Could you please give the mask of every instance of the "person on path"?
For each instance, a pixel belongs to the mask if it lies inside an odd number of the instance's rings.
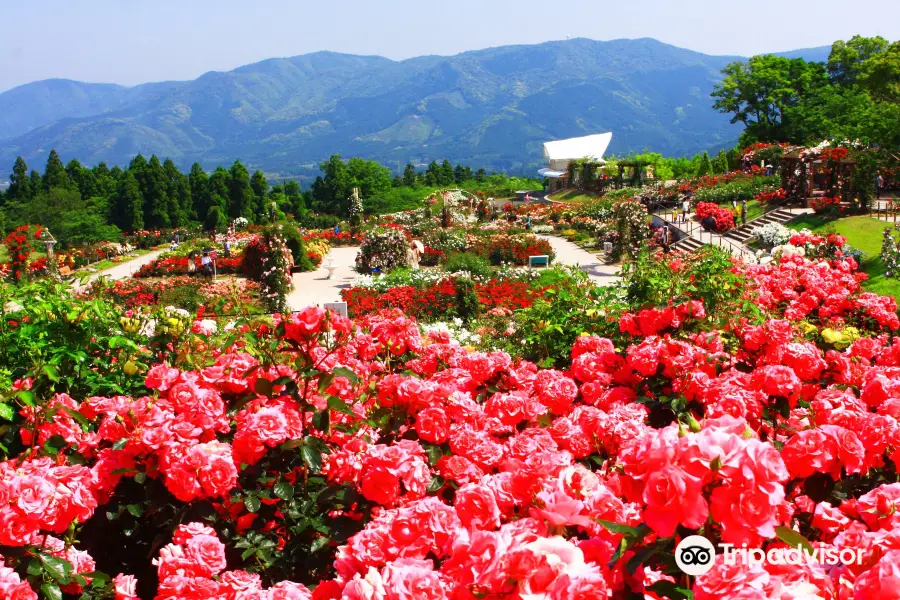
[[[747,204],[746,200],[742,200],[740,207],[740,214],[741,226],[746,225],[747,217]]]
[[[661,240],[664,252],[664,253],[668,254],[670,249],[670,245],[671,239],[669,228],[668,226],[662,226],[662,238]]]
[[[884,187],[884,180],[883,176],[879,173],[876,178],[876,199],[880,200]]]
[[[688,213],[690,212],[691,203],[689,197],[685,196],[682,202],[682,222],[687,222]]]
[[[340,233],[340,229],[339,224],[336,224],[334,228],[334,235],[336,236]]]
[[[231,247],[231,243],[229,239],[226,239],[224,243],[224,256],[226,259],[231,257],[231,253],[230,251]]]
[[[408,246],[407,251],[407,265],[410,269],[417,270],[419,269],[419,255],[418,250],[413,242],[411,241]]]
[[[525,226],[526,230],[530,231],[532,228],[532,224],[530,214],[528,217],[527,215]]]
[[[201,265],[204,276],[212,276],[211,260],[208,252],[204,252],[201,259]]]

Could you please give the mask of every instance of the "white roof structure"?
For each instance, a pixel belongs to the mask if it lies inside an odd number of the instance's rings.
[[[548,159],[548,169],[555,171],[567,171],[569,161],[585,158],[589,158],[597,162],[604,163],[603,156],[611,142],[612,132],[598,134],[543,143],[544,156]]]

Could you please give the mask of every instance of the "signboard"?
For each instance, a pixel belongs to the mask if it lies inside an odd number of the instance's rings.
[[[336,302],[334,303],[325,303],[324,306],[325,309],[331,311],[344,317],[348,317],[348,310],[346,302]]]
[[[541,268],[545,268],[549,266],[549,255],[537,255],[535,256],[530,256],[528,260],[528,265],[530,269]]]

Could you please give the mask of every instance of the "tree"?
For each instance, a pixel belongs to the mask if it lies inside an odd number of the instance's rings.
[[[32,197],[35,192],[32,188],[28,173],[27,164],[21,156],[16,159],[10,179],[10,185],[7,191],[7,197],[9,200],[26,201]]]
[[[441,172],[440,167],[436,161],[432,161],[428,166],[425,173],[425,184],[430,187],[439,186],[441,179]]]
[[[487,176],[485,169],[481,168],[479,168],[475,173],[475,181],[478,183],[483,183],[485,180]]]
[[[340,155],[336,154],[319,165],[324,177],[317,178],[313,185],[313,209],[330,214],[346,215],[348,199],[353,183],[349,167],[342,159]]]
[[[195,162],[192,166],[189,176],[188,176],[193,208],[197,218],[205,221],[212,202],[209,180],[205,172],[199,164]]]
[[[91,170],[84,168],[77,159],[72,159],[65,167],[69,179],[78,190],[82,198],[87,199],[96,196],[99,192],[94,174]]]
[[[802,59],[792,59],[771,55],[753,56],[746,62],[732,62],[723,69],[724,80],[715,86],[712,97],[716,98],[713,107],[720,112],[733,114],[732,123],[744,123],[746,135],[755,140],[768,142],[789,141],[797,132],[791,130],[790,123],[784,119],[787,111],[798,104],[803,96],[827,84],[824,66],[820,63],[807,63]]]
[[[875,100],[887,102],[900,103],[900,40],[892,44],[882,52],[875,54],[862,64],[859,79],[860,85],[870,93]]]
[[[250,183],[250,175],[245,166],[239,161],[235,161],[231,168],[228,189],[228,207],[227,214],[232,219],[242,217],[251,222],[258,222],[257,209]]]
[[[55,149],[50,152],[48,159],[43,178],[43,187],[46,191],[53,187],[67,188],[71,187],[72,183],[60,158]]]
[[[467,167],[458,164],[454,169],[454,179],[456,184],[460,185],[464,182],[470,180],[473,176],[471,167]]]
[[[720,150],[716,157],[712,161],[711,167],[714,174],[721,174],[726,173],[729,169],[728,163],[728,159],[724,150]]]
[[[158,157],[154,154],[148,162],[142,177],[138,176],[144,203],[143,213],[145,226],[153,228],[170,226],[168,187],[166,173]]]
[[[267,198],[269,186],[268,182],[265,176],[261,171],[257,170],[253,175],[250,182],[250,186],[255,197],[255,204],[258,212],[262,211],[264,213],[268,212],[267,206]]]
[[[117,175],[121,175],[121,169],[115,166],[116,172],[111,171],[105,162],[101,162],[92,169],[98,195],[109,198],[113,196],[116,192],[118,184]]]
[[[144,228],[143,210],[144,202],[136,175],[130,168],[124,175],[119,185],[112,210],[113,222],[123,230],[133,232]]]
[[[440,168],[440,181],[439,185],[444,186],[450,186],[454,184],[454,172],[453,167],[449,160],[446,159],[442,161]]]
[[[188,178],[179,170],[171,159],[167,158],[163,164],[163,169],[166,176],[169,224],[173,227],[181,227],[187,224],[189,219],[196,218]]]
[[[850,85],[856,83],[861,71],[863,63],[874,56],[887,50],[889,46],[889,41],[879,36],[870,38],[857,35],[847,41],[836,41],[832,46],[827,63],[827,70],[832,81],[839,85]]]
[[[349,187],[345,197],[349,199],[353,187],[358,187],[362,199],[371,198],[388,193],[392,187],[390,170],[377,162],[360,158],[352,158],[348,161]]]
[[[408,163],[405,167],[402,175],[403,185],[406,187],[415,187],[417,183],[417,176],[414,165]]]
[[[32,195],[36,194],[43,189],[43,180],[41,174],[36,170],[31,170],[30,176]]]
[[[700,160],[699,166],[696,174],[698,178],[699,177],[712,174],[713,168],[708,153],[704,152]]]
[[[308,207],[307,207],[303,196],[301,193],[300,185],[292,180],[285,182],[283,188],[287,201],[291,206],[295,214],[299,215],[306,211]]]

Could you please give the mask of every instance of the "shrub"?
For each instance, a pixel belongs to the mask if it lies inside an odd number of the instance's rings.
[[[465,321],[470,321],[476,317],[480,310],[481,306],[474,282],[470,279],[466,278],[455,278],[456,296],[456,307],[457,315]]]
[[[711,216],[715,221],[715,230],[721,232],[726,231],[734,227],[734,213],[729,209],[710,202],[701,202],[696,205],[695,213],[696,217],[702,222],[706,218]]]
[[[759,240],[764,247],[770,248],[787,243],[795,232],[791,229],[779,223],[769,223],[763,226],[754,228],[752,232]]]
[[[287,223],[280,226],[281,233],[292,256],[295,269],[306,272],[307,271],[315,270],[315,266],[308,255],[303,236],[296,226],[290,223]],[[323,255],[318,253],[320,262]]]
[[[770,192],[778,187],[781,181],[776,177],[753,177],[755,178],[739,179],[707,188],[697,189],[694,199],[698,202],[709,202],[721,204],[744,200],[751,200],[758,194]]]
[[[196,311],[200,306],[204,304],[204,299],[195,285],[183,285],[161,292],[159,296],[159,302],[164,306],[173,306],[191,311]]]
[[[526,265],[530,256],[541,255],[548,255],[551,262],[555,258],[555,254],[550,243],[531,234],[507,235],[501,234],[478,238],[473,248],[473,252],[489,260],[491,265],[499,265],[505,263],[520,265]]]
[[[367,234],[356,258],[356,270],[361,273],[368,273],[376,268],[383,272],[407,265],[407,252],[409,248],[409,241],[403,232],[392,227],[371,231]]]
[[[457,253],[450,256],[445,263],[443,268],[450,273],[467,272],[477,276],[482,276],[486,277],[490,276],[491,270],[491,264],[483,257],[473,253]]]

